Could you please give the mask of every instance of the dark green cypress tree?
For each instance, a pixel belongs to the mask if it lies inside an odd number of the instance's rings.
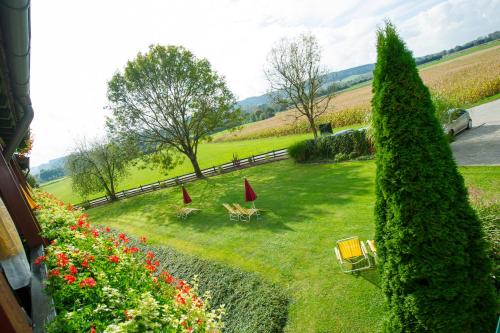
[[[492,332],[495,325],[496,302],[490,277],[491,265],[486,254],[486,246],[479,221],[468,201],[468,196],[463,179],[459,173],[443,131],[436,118],[429,91],[420,78],[412,54],[406,47],[391,23],[386,23],[386,27],[378,31],[377,48],[378,53],[373,82],[373,121],[377,160],[376,187],[376,238],[379,255],[383,290],[387,299],[389,311],[385,328],[389,332]]]

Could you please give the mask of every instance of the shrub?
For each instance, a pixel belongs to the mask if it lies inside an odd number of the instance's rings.
[[[153,252],[142,252],[136,247],[131,245],[128,237],[124,234],[112,235],[109,228],[96,228],[89,223],[87,215],[78,210],[74,210],[71,205],[66,206],[49,195],[37,194],[36,198],[38,205],[36,215],[42,226],[42,235],[51,240],[51,245],[45,249],[45,255],[39,257],[34,261],[35,265],[46,264],[48,271],[45,291],[53,298],[57,314],[44,330],[48,332],[147,332],[220,332],[223,326],[221,319],[224,310],[209,311],[209,295],[205,294],[202,299],[198,296],[196,282],[189,286],[184,280],[178,280],[162,269]]]
[[[303,140],[305,141],[300,141],[295,143],[288,147],[288,153],[295,161],[299,162],[303,162],[307,160],[308,158],[308,150],[307,146],[311,140]]]
[[[451,150],[435,114],[429,91],[420,78],[412,55],[389,22],[384,29],[378,32],[377,49],[377,61],[374,73],[373,90],[373,121],[375,133],[377,171],[376,176],[376,237],[382,285],[388,304],[388,313],[385,329],[389,332],[490,332],[494,330],[496,307],[492,282],[490,278],[491,264],[486,251],[487,247],[478,218],[469,204],[464,182],[453,159]]]
[[[294,144],[288,148],[290,156],[297,162],[304,162],[312,160],[318,160],[331,159],[337,162],[349,159],[353,159],[360,156],[371,154],[372,150],[371,144],[367,137],[367,132],[365,128],[360,130],[349,130],[341,134],[325,136],[320,137],[315,140],[305,140]]]
[[[246,272],[225,265],[183,254],[169,247],[142,244],[131,238],[131,243],[137,246],[144,252],[153,251],[163,267],[167,267],[170,274],[177,278],[182,278],[186,280],[192,280],[195,276],[199,276],[198,285],[200,293],[210,291],[210,303],[216,307],[224,306],[227,313],[224,317],[224,332],[245,333],[276,333],[283,332],[287,321],[289,297],[280,286],[268,282],[259,275],[254,273]]]

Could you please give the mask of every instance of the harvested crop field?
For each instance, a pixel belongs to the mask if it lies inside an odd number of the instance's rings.
[[[430,88],[432,92],[461,105],[470,104],[500,92],[500,44],[495,42],[494,46],[438,63],[434,65],[426,66],[420,70],[420,74],[426,85]],[[249,124],[245,126],[240,130],[220,136],[215,141],[223,141],[240,140],[281,135],[296,134],[307,130],[307,126],[302,119],[297,121],[295,110],[290,110],[276,114],[275,117]],[[323,115],[323,121],[332,121],[332,113],[344,110],[369,111],[371,98],[371,84],[359,88],[340,93],[332,99],[327,114]]]

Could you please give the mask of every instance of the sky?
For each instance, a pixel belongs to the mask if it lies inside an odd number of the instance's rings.
[[[32,129],[34,136],[34,146],[31,156],[31,165],[35,166],[69,153],[76,142],[84,137],[94,138],[103,134],[105,118],[109,111],[105,110],[107,81],[139,52],[146,52],[150,44],[181,45],[189,49],[198,57],[208,59],[216,71],[225,77],[231,90],[240,99],[265,93],[268,87],[263,72],[268,52],[279,39],[309,32],[317,37],[322,48],[324,65],[332,72],[376,61],[375,31],[387,18],[393,22],[416,57],[450,48],[500,29],[500,0],[373,0],[369,1],[321,0],[183,0],[179,1],[141,0],[46,0],[31,2],[31,97],[35,113]]]

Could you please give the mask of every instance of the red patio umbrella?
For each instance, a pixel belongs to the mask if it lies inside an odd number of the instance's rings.
[[[187,191],[184,186],[182,186],[183,196],[183,200],[184,204],[188,204],[192,202],[192,200],[189,195]]]
[[[245,201],[249,202],[253,202],[257,197],[254,191],[250,185],[247,179],[245,177],[244,181],[245,191]]]

